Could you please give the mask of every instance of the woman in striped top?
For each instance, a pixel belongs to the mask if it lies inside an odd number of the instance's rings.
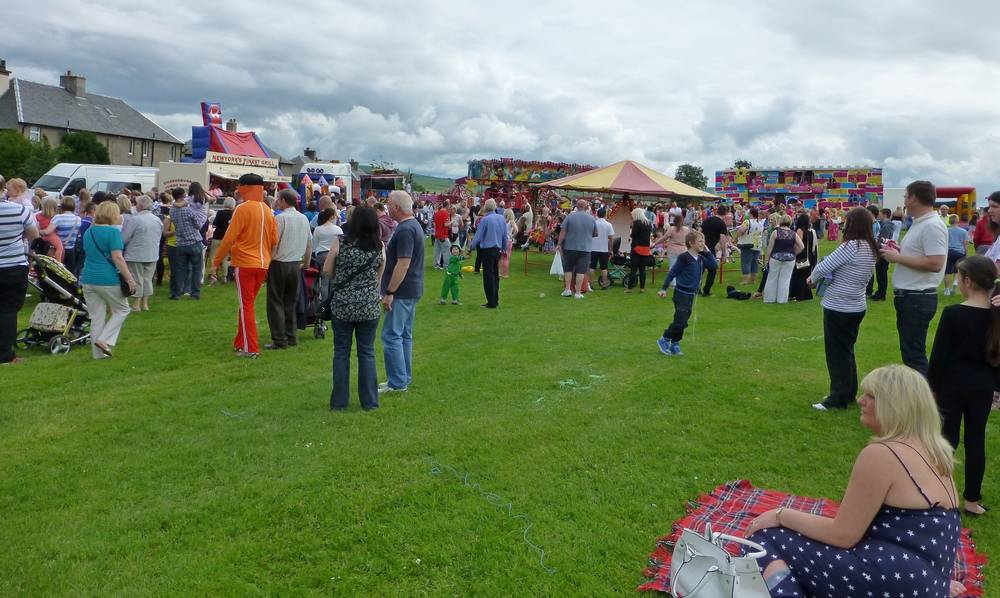
[[[848,213],[845,220],[843,243],[816,266],[807,282],[811,286],[824,277],[830,277],[831,281],[823,296],[825,352],[830,381],[830,393],[823,401],[812,406],[819,410],[847,407],[855,401],[858,388],[857,371],[854,348],[861,322],[865,315],[867,307],[865,294],[868,281],[873,274],[879,251],[873,233],[873,216],[866,208],[856,207]]]

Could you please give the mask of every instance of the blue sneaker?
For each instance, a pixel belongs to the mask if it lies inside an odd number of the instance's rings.
[[[678,342],[674,342],[669,346],[670,350],[673,355],[680,356],[684,355],[682,351]]]
[[[671,348],[671,344],[668,340],[661,336],[657,341],[657,344],[661,353],[665,355],[672,355]]]

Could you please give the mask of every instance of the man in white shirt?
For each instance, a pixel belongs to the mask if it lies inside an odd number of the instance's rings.
[[[296,333],[296,309],[299,295],[300,277],[300,269],[308,264],[312,252],[310,224],[307,218],[296,210],[298,199],[297,195],[291,188],[280,191],[276,203],[281,212],[275,219],[277,224],[278,242],[273,252],[267,275],[267,316],[272,340],[270,344],[265,345],[265,349],[283,349],[297,344]]]
[[[913,222],[902,242],[899,251],[885,247],[882,253],[885,260],[896,265],[892,279],[897,328],[901,354],[904,364],[926,375],[928,364],[926,352],[927,329],[937,310],[937,288],[942,281],[948,250],[948,236],[946,227],[933,208],[936,197],[935,185],[927,181],[916,181],[907,186],[904,205]]]
[[[600,207],[597,211],[597,236],[593,237],[592,241],[589,276],[592,278],[595,270],[600,266],[599,288],[606,291],[610,284],[608,269],[608,264],[612,251],[612,240],[614,233],[613,226],[606,219],[606,208]]]

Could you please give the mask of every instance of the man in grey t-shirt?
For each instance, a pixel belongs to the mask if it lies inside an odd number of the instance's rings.
[[[378,390],[379,394],[390,392],[405,392],[412,381],[412,351],[413,325],[415,310],[423,291],[424,232],[413,216],[413,203],[411,197],[404,191],[397,190],[390,192],[387,204],[389,215],[398,224],[386,248],[386,262],[381,282],[381,290],[385,312],[382,333],[384,363],[388,381],[380,384]]]
[[[576,210],[570,214],[563,220],[556,249],[561,252],[564,274],[564,290],[561,295],[565,297],[574,296],[578,299],[582,299],[583,283],[588,271],[592,239],[598,235],[598,230],[595,219],[589,212],[590,205],[587,200],[581,199],[576,201]]]

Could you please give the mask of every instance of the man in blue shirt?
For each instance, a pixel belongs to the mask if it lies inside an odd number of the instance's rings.
[[[483,203],[482,211],[487,214],[480,221],[471,245],[482,257],[483,284],[486,302],[482,307],[490,309],[498,308],[499,276],[499,261],[501,251],[506,249],[509,237],[507,225],[503,217],[496,209],[496,201],[492,198]]]
[[[948,253],[946,259],[946,263],[944,281],[944,295],[949,296],[953,294],[958,283],[955,279],[955,275],[958,261],[966,257],[968,252],[969,238],[969,234],[967,230],[959,226],[959,219],[957,215],[950,215],[948,218]]]

